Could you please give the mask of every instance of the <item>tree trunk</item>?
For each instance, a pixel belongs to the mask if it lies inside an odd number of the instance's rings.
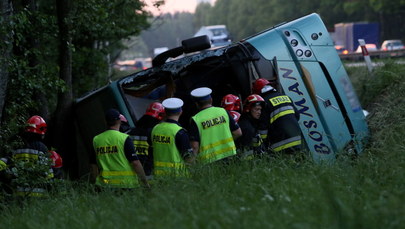
[[[67,90],[58,94],[58,100],[54,118],[54,130],[53,141],[57,149],[56,149],[62,156],[64,160],[64,167],[69,169],[75,157],[74,138],[73,113],[72,106],[73,102],[72,83],[72,52],[70,46],[72,42],[70,31],[70,26],[67,21],[70,12],[71,0],[55,0],[56,4],[59,32],[59,61],[60,71],[59,76],[65,83],[67,87]]]
[[[34,94],[35,100],[40,102],[38,103],[41,105],[37,107],[36,113],[46,119],[44,120],[49,120],[49,115],[48,100],[45,94],[41,91],[35,91]],[[36,0],[23,0],[23,6],[25,7],[34,14],[38,9]],[[32,36],[29,34],[27,34],[27,44],[30,49],[38,49],[39,45],[37,37]],[[40,64],[38,60],[38,56],[35,54],[30,54],[28,57],[30,67],[34,68]],[[30,18],[31,22],[34,19]]]
[[[4,107],[6,96],[9,74],[7,67],[9,67],[7,63],[10,56],[12,50],[11,39],[11,30],[5,30],[0,32],[0,40],[3,42],[0,46],[0,126],[2,123],[3,109]],[[0,4],[0,11],[1,15],[0,22],[0,26],[3,28],[7,28],[10,23],[10,17],[12,14],[12,4],[11,0],[3,0]]]

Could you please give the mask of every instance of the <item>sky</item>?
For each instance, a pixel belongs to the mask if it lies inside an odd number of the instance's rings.
[[[194,12],[196,7],[199,2],[215,2],[215,0],[165,0],[166,3],[162,6],[160,8],[160,13],[164,13],[184,12]],[[154,1],[156,0],[145,0],[145,4],[146,3],[150,6],[152,6]],[[158,10],[150,10],[155,14],[159,14]]]

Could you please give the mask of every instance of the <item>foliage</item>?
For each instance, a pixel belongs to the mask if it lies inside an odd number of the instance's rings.
[[[349,0],[344,1],[336,0],[324,0],[320,1],[302,0],[285,1],[283,0],[254,0],[250,1],[238,0],[217,0],[214,6],[208,8],[205,4],[201,4],[196,8],[195,17],[196,26],[200,26],[210,24],[226,24],[235,40],[239,40],[265,29],[283,22],[292,20],[314,12],[320,14],[327,28],[333,29],[334,24],[344,22],[352,22],[363,21],[380,22],[382,31],[382,40],[396,37],[401,39],[405,39],[403,35],[405,28],[401,25],[405,24],[402,16],[405,11],[405,5],[403,0],[386,1],[366,0],[353,1]]]
[[[16,145],[14,140],[19,138],[15,136],[28,117],[35,114],[42,115],[48,122],[57,105],[57,94],[72,86],[74,98],[107,83],[109,79],[109,71],[111,64],[118,55],[116,49],[123,49],[122,39],[138,34],[149,25],[148,20],[150,13],[144,9],[144,1],[132,0],[72,1],[72,7],[71,16],[66,19],[73,39],[70,47],[73,53],[73,85],[66,85],[59,77],[59,48],[57,18],[55,6],[55,1],[49,0],[14,2],[13,16],[8,25],[2,21],[1,34],[8,32],[12,33],[13,52],[9,59],[5,59],[9,74],[9,82],[7,90],[7,97],[1,122],[0,145],[0,155],[6,154]],[[32,2],[31,6],[24,5]]]
[[[194,33],[193,20],[193,14],[189,13],[181,12],[183,13],[175,13],[174,15],[168,14],[161,15],[153,21],[151,28],[142,32],[141,37],[143,41],[148,48],[149,53],[146,53],[147,56],[153,56],[153,49],[159,47],[164,47],[173,48],[181,46],[180,41],[192,37]]]
[[[149,26],[147,19],[151,14],[143,9],[144,3],[140,1],[126,0],[118,0],[114,1],[104,0],[103,1],[95,0],[89,1],[85,0],[81,0],[76,2],[72,11],[71,23],[73,30],[73,42],[75,50],[74,55],[75,64],[73,66],[73,86],[75,95],[79,96],[92,89],[105,85],[109,79],[109,69],[111,65],[118,56],[117,54],[113,55],[115,50],[123,48],[122,40],[138,34]]]
[[[349,75],[361,76],[363,77],[356,77],[353,83],[357,85],[359,95],[361,99],[361,104],[367,104],[372,107],[371,101],[374,101],[376,98],[390,92],[387,91],[391,85],[396,85],[401,83],[403,76],[400,74],[405,71],[405,66],[403,65],[395,64],[394,60],[390,59],[387,59],[382,67],[374,69],[373,73],[369,73],[362,68],[348,68]]]
[[[12,16],[12,24],[6,26],[13,32],[14,53],[13,58],[7,60],[9,68],[10,76],[8,87],[3,120],[6,120],[7,125],[2,126],[2,141],[1,145],[4,147],[13,147],[13,144],[3,144],[12,136],[18,132],[19,127],[23,125],[28,117],[33,114],[38,114],[39,110],[38,108],[44,105],[38,98],[38,93],[47,93],[49,106],[54,108],[56,105],[56,95],[59,90],[63,90],[63,83],[58,78],[58,70],[57,63],[55,63],[56,55],[54,51],[55,40],[56,27],[53,18],[38,12],[32,12],[24,9]],[[6,148],[5,151],[11,150]]]
[[[17,161],[12,164],[12,166],[7,169],[7,172],[12,178],[10,186],[15,190],[19,187],[25,188],[29,189],[40,188],[40,187],[45,189],[49,185],[51,181],[48,176],[49,171],[51,163],[50,158],[45,158],[49,160],[42,159],[42,161],[37,163],[30,162]]]

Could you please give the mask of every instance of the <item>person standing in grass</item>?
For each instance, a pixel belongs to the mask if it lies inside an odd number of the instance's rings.
[[[24,146],[13,151],[11,159],[12,161],[11,166],[13,167],[12,172],[13,180],[16,184],[16,196],[28,196],[39,197],[47,195],[47,190],[50,179],[54,176],[51,166],[50,154],[47,147],[43,142],[44,137],[47,130],[47,125],[44,119],[40,116],[34,115],[27,120],[23,136]]]
[[[135,124],[135,128],[131,128],[127,133],[131,136],[137,155],[141,162],[144,169],[146,175],[148,179],[152,179],[153,165],[153,151],[151,139],[151,132],[154,127],[162,121],[165,115],[165,111],[163,105],[158,102],[152,102],[148,107],[145,113]]]
[[[95,152],[96,160],[99,171],[96,180],[96,186],[104,188],[113,188],[130,189],[139,187],[139,182],[137,176],[144,186],[149,187],[141,162],[139,160],[135,151],[133,143],[130,137],[126,134],[119,131],[121,123],[120,114],[116,109],[109,109],[105,114],[105,119],[107,123],[108,129],[93,138],[93,147]]]
[[[273,153],[278,154],[289,154],[294,155],[302,149],[301,130],[298,123],[299,115],[290,97],[276,90],[269,81],[263,78],[259,78],[253,83],[252,88],[253,93],[261,95],[266,102],[266,106],[261,117],[263,126],[259,129],[263,132],[268,131],[264,141]]]
[[[211,88],[206,87],[201,87],[191,91],[191,95],[196,104],[199,112],[191,118],[190,129],[190,137],[191,145],[195,154],[199,156],[197,158],[201,164],[205,164],[227,159],[232,156],[236,155],[236,149],[234,139],[236,139],[242,135],[241,129],[235,121],[224,108],[216,107],[212,106]]]
[[[188,165],[194,162],[195,157],[191,148],[188,134],[185,129],[181,127],[178,121],[182,113],[183,100],[177,98],[169,98],[161,102],[165,109],[166,116],[166,120],[155,126],[152,131],[152,145],[154,152],[154,172],[153,170],[154,177],[185,177],[189,176]]]
[[[247,97],[244,102],[243,111],[238,123],[242,131],[243,135],[239,138],[235,142],[238,149],[238,153],[242,159],[249,159],[255,156],[264,154],[264,148],[262,144],[262,140],[259,133],[260,119],[261,113],[265,106],[265,101],[261,96],[256,94],[252,94]]]

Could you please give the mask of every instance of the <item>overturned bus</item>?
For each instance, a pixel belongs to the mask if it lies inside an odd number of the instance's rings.
[[[203,86],[212,88],[213,105],[219,106],[222,97],[227,94],[239,95],[243,99],[250,95],[252,82],[259,77],[278,81],[278,88],[291,97],[300,115],[300,125],[307,150],[315,161],[332,161],[341,153],[346,151],[361,153],[367,140],[369,133],[364,114],[350,80],[336,51],[332,40],[319,15],[311,14],[296,20],[278,25],[235,43],[219,48],[210,48],[209,39],[203,36],[184,40],[181,47],[169,50],[155,57],[152,67],[117,80],[77,100],[75,107],[77,134],[77,168],[79,174],[86,174],[88,170],[88,158],[94,136],[105,130],[104,111],[112,107],[118,109],[127,119],[131,127],[143,115],[148,105],[155,101],[161,101],[169,97],[179,97],[185,102],[180,123],[187,129],[190,117],[197,112],[190,96],[190,90]]]

